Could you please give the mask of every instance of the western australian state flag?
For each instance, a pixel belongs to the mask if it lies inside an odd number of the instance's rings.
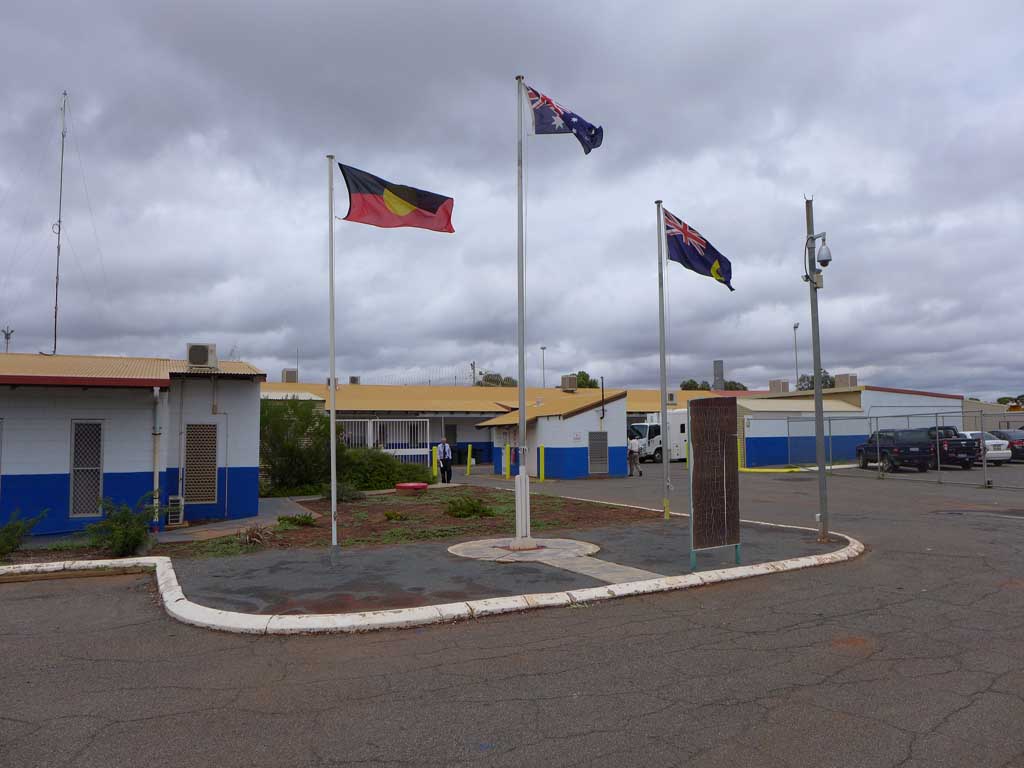
[[[529,86],[525,85],[533,116],[534,133],[539,134],[572,133],[580,143],[585,153],[589,154],[591,150],[600,146],[603,140],[603,128],[592,124],[582,118],[577,114],[556,103],[552,99]]]
[[[722,255],[698,232],[683,222],[667,210],[663,209],[669,260],[676,261],[688,269],[703,275],[710,276],[727,286],[730,291],[734,291],[731,282],[732,271],[730,261]]]

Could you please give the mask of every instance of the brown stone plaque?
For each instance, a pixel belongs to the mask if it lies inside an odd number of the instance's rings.
[[[688,407],[690,450],[690,471],[692,475],[692,549],[699,549],[740,544],[738,479],[737,410],[735,397],[711,397],[690,400]]]

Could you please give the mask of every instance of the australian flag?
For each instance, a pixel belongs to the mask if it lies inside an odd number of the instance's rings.
[[[534,134],[573,133],[582,146],[586,155],[593,149],[601,146],[603,139],[603,127],[595,126],[538,91],[527,85],[526,88],[533,116]]]
[[[675,261],[687,268],[700,274],[712,277],[727,286],[730,291],[734,291],[731,282],[731,262],[718,252],[702,235],[672,214],[667,210],[663,209],[669,260]]]

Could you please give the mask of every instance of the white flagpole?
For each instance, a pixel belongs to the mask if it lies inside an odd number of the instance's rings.
[[[658,243],[659,332],[660,384],[660,399],[663,481],[663,507],[665,519],[670,518],[670,504],[669,497],[670,481],[669,476],[670,442],[669,426],[667,414],[667,382],[664,274],[665,228],[662,200],[656,200]]]
[[[329,193],[328,197],[329,219],[329,320],[330,324],[329,341],[330,370],[329,393],[330,446],[331,512],[332,547],[338,547],[337,516],[336,415],[336,364],[335,341],[335,270],[334,247],[334,205],[333,168],[336,157],[332,154],[327,154]]]
[[[523,154],[524,131],[523,120],[523,76],[519,74],[516,78],[517,100],[517,205],[518,209],[517,236],[518,288],[517,336],[518,340],[519,450],[518,472],[515,483],[516,505],[516,529],[512,549],[532,548],[530,520],[529,479],[527,467],[528,448],[527,439],[525,337],[525,276],[524,221]]]

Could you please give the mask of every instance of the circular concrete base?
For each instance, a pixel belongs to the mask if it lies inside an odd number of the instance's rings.
[[[601,548],[593,543],[567,539],[531,539],[535,547],[528,549],[514,549],[517,540],[512,538],[499,538],[459,543],[447,548],[451,554],[465,558],[501,562],[528,562],[568,556],[582,557],[596,554]]]

